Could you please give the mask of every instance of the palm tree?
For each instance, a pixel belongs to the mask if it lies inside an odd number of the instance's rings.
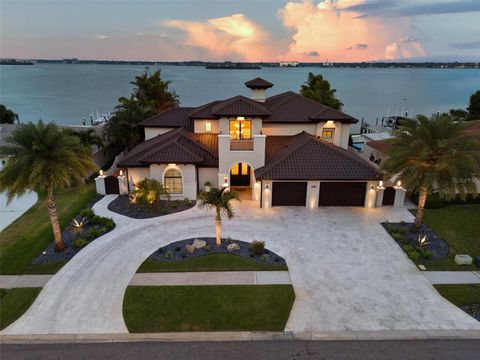
[[[444,115],[434,115],[430,119],[422,115],[417,116],[417,122],[407,122],[396,131],[396,137],[389,140],[388,160],[382,164],[381,169],[385,171],[388,176],[398,176],[410,191],[419,194],[418,205],[415,220],[415,229],[419,229],[423,222],[425,203],[430,193],[437,192],[448,199],[458,195],[463,198],[469,193],[476,193],[476,187],[472,179],[480,175],[479,159],[480,155],[480,143],[475,136],[465,131],[468,126],[466,123],[453,121],[450,116]]]
[[[85,146],[90,147],[95,145],[100,149],[104,147],[104,143],[102,139],[102,138],[97,135],[96,134],[94,129],[90,128],[86,130],[80,131],[75,131],[70,128],[65,128],[64,131],[66,131],[68,135],[70,135],[74,136],[78,138],[81,144]]]
[[[7,139],[9,145],[0,147],[0,155],[9,157],[6,164],[0,172],[0,191],[6,191],[9,203],[16,195],[21,196],[30,189],[47,191],[48,211],[54,235],[56,251],[63,251],[65,246],[62,240],[61,231],[54,195],[56,189],[69,186],[72,181],[82,182],[90,170],[95,168],[89,149],[82,145],[77,138],[70,135],[59,129],[57,125],[53,123],[44,124],[41,120],[36,124],[30,122],[19,126]]]
[[[201,192],[198,197],[199,201],[199,206],[203,208],[211,208],[215,209],[216,213],[215,221],[216,229],[216,245],[221,247],[221,213],[224,213],[230,220],[234,215],[231,203],[232,200],[238,200],[240,201],[238,193],[230,190],[226,187],[212,188],[210,192]]]
[[[0,103],[0,124],[14,124],[16,120],[18,122],[19,122],[19,118],[17,114],[13,111],[9,109],[4,105]]]
[[[309,71],[307,82],[303,85],[301,85],[300,94],[310,99],[330,107],[334,109],[341,110],[343,104],[340,100],[335,97],[336,89],[331,88],[330,83],[320,74],[316,75],[310,72]]]

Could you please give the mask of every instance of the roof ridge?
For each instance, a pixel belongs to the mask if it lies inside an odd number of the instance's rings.
[[[281,105],[285,104],[286,103],[292,99],[292,97],[290,96],[291,97],[287,97],[276,104],[269,107],[269,110],[272,110],[276,108]],[[286,91],[286,92],[272,96],[266,99],[266,102],[271,99],[277,97],[289,95],[294,95],[296,93],[292,91]]]
[[[195,139],[192,139],[192,135],[198,135],[194,133],[192,133],[184,129],[181,129],[182,133],[182,135],[188,139],[190,141],[200,147],[205,151],[207,152],[216,158],[218,158],[218,155],[209,150],[208,148],[201,143]],[[215,135],[213,134],[207,134],[210,135]]]

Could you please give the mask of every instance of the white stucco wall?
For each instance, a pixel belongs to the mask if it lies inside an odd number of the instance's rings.
[[[215,119],[211,120],[194,120],[194,132],[197,133],[218,133],[220,132],[219,121]],[[206,130],[206,123],[208,123],[209,121],[212,125],[212,131],[208,132]]]
[[[272,206],[272,181],[268,180],[264,180],[262,183],[262,208],[271,208]]]
[[[309,208],[318,208],[319,195],[320,181],[308,181],[307,187],[307,191],[306,206]]]
[[[127,170],[128,176],[129,190],[134,192],[135,188],[135,184],[142,180],[146,178],[150,178],[150,169],[148,168],[128,168]]]
[[[250,98],[253,100],[255,100],[261,102],[265,102],[266,98],[266,93],[265,89],[252,89]]]
[[[298,134],[304,131],[312,135],[316,135],[317,129],[317,124],[282,124],[264,123],[262,127],[262,134],[269,136],[278,135],[283,135],[290,136]]]
[[[170,197],[172,199],[181,199],[188,198],[195,201],[197,195],[196,172],[194,165],[186,164],[188,165],[177,164],[179,165],[171,164],[152,164],[150,167],[151,178],[164,183],[164,174],[168,169],[173,168],[179,170],[182,175],[183,187],[183,194],[171,194]]]
[[[198,174],[199,190],[203,190],[205,182],[209,181],[212,185],[212,187],[218,187],[218,168],[198,168]]]
[[[388,157],[383,153],[371,147],[367,144],[365,144],[364,148],[363,153],[368,160],[369,160],[370,157],[372,153],[373,154],[375,159],[380,159],[381,163],[382,163],[388,159]]]
[[[368,181],[366,186],[367,186],[365,198],[365,207],[368,208],[374,208],[376,204],[376,200],[377,192],[378,181]]]
[[[166,133],[174,129],[175,128],[154,128],[146,127],[144,128],[145,140],[148,140],[159,135]]]

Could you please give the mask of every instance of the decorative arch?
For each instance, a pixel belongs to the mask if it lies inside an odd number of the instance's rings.
[[[165,187],[168,191],[168,193],[173,195],[180,194],[184,194],[184,180],[183,175],[180,169],[176,166],[168,166],[165,170],[163,177],[163,182]]]

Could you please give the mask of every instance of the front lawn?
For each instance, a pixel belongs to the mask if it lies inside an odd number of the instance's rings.
[[[0,296],[0,330],[5,328],[19,318],[30,306],[34,301],[40,292],[42,288],[16,288],[7,290],[1,289]]]
[[[0,274],[23,274],[32,261],[53,239],[53,235],[47,211],[47,201],[44,193],[39,193],[39,199],[37,203],[25,213],[1,232],[0,241]],[[81,185],[56,192],[56,201],[62,228],[66,226],[79,211],[87,206],[96,196],[95,187],[93,183],[85,185]]]
[[[479,321],[480,321],[480,284],[470,284],[460,285],[454,284],[456,285],[434,285],[438,292],[445,298]]]
[[[282,264],[260,263],[254,260],[243,258],[239,256],[226,254],[211,254],[189,259],[181,260],[173,262],[161,262],[156,260],[148,259],[143,263],[137,271],[142,273],[159,272],[198,272],[221,271],[263,271],[288,270],[287,266]]]
[[[475,265],[469,266],[458,266],[454,261],[455,254],[464,253],[468,254],[475,259],[475,256],[480,256],[480,205],[476,204],[474,205],[459,205],[449,206],[438,209],[426,209],[424,220],[425,224],[438,234],[444,240],[449,244],[450,248],[449,254],[443,259],[439,261],[425,261],[421,262],[426,266],[428,270],[478,270]]]
[[[295,298],[292,286],[288,285],[234,285],[230,286],[129,286],[126,292],[123,305],[124,318],[129,331],[133,333],[192,331],[283,331]]]

